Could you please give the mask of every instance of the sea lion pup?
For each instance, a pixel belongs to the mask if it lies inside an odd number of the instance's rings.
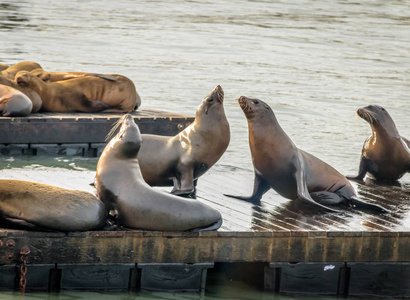
[[[253,99],[242,96],[237,100],[247,119],[249,131],[249,141],[255,173],[255,177],[253,194],[249,197],[226,195],[232,197],[250,201],[259,201],[266,191],[272,188],[282,196],[289,199],[298,199],[325,209],[335,211],[323,205],[334,205],[341,204],[379,212],[386,212],[382,207],[366,203],[360,200],[350,182],[341,174],[329,165],[312,155],[297,148],[280,126],[271,108],[265,103],[258,99]]]
[[[89,192],[70,190],[48,185],[33,182],[18,180],[0,180],[0,223],[9,225],[38,230],[51,230],[68,232],[73,231],[84,231],[98,229],[104,226],[106,222],[108,213],[103,203]]]
[[[21,86],[20,86],[15,82],[14,81],[2,76],[0,76],[0,84],[8,86],[18,90],[23,93],[31,100],[32,104],[32,109],[31,113],[35,113],[39,111],[41,109],[42,101],[41,97],[33,90],[27,87]]]
[[[66,80],[76,78],[88,76],[94,76],[113,81],[117,80],[115,76],[121,76],[122,80],[127,81],[128,85],[127,87],[132,94],[136,93],[136,104],[133,109],[136,110],[141,106],[141,99],[135,88],[134,84],[126,77],[121,75],[111,74],[90,73],[88,72],[48,72],[41,68],[35,69],[29,72],[46,82],[53,82]],[[123,106],[127,106],[124,103]]]
[[[356,176],[348,176],[349,179],[362,181],[367,172],[377,180],[386,181],[395,181],[402,177],[406,172],[410,172],[410,142],[406,139],[400,136],[393,120],[387,111],[383,107],[376,105],[371,105],[357,109],[357,114],[371,125],[372,135],[367,138],[362,149],[362,151],[359,168],[359,174]]]
[[[53,112],[98,112],[104,110],[107,112],[125,112],[132,111],[136,104],[136,91],[132,81],[125,77],[120,75],[109,75],[115,80],[109,80],[95,76],[87,76],[56,82],[45,82],[29,72],[22,71],[16,74],[15,80],[19,85],[29,87],[38,93],[41,97],[43,101],[42,110]],[[129,88],[131,84],[133,88]]]
[[[207,230],[219,228],[222,222],[220,212],[196,200],[183,198],[159,191],[149,186],[144,180],[141,173],[137,157],[142,141],[139,129],[130,114],[126,114],[120,121],[121,127],[118,134],[108,143],[100,157],[97,166],[95,183],[98,197],[112,210],[118,210],[118,224],[125,227],[137,229],[168,231],[182,231],[202,228]]]
[[[173,186],[172,193],[178,195],[185,195],[194,193],[194,181],[203,174],[216,163],[226,150],[230,141],[230,133],[229,124],[225,115],[223,104],[224,94],[223,89],[218,85],[201,103],[197,109],[194,122],[184,130],[175,136],[171,137],[147,134],[142,134],[143,142],[139,155],[139,160],[142,173],[146,182],[153,186]]]
[[[31,71],[35,69],[41,69],[41,65],[35,62],[29,61],[24,61],[15,64],[5,69],[0,72],[0,76],[2,76],[11,80],[14,80],[16,74],[20,71]]]
[[[26,116],[30,114],[32,110],[33,105],[31,101],[26,95],[14,88],[4,85],[0,84],[0,112],[2,112],[2,115],[6,117],[22,116]]]

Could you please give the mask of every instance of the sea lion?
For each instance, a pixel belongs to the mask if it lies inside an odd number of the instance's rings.
[[[33,105],[31,101],[26,95],[14,88],[4,85],[0,85],[0,112],[2,112],[2,115],[6,117],[22,116],[26,116],[30,114],[32,110]]]
[[[114,74],[109,75],[116,80],[109,80],[95,76],[88,76],[55,82],[45,82],[29,72],[22,71],[16,74],[15,80],[19,85],[29,87],[38,93],[41,97],[43,101],[42,110],[53,112],[98,112],[103,110],[113,112],[128,112],[134,109],[137,100],[135,87],[131,80],[123,76]]]
[[[127,114],[120,120],[121,127],[118,134],[106,145],[100,157],[97,165],[95,186],[97,190],[97,195],[110,209],[118,211],[118,224],[125,227],[137,229],[168,231],[183,231],[201,228],[218,229],[222,222],[220,213],[214,209],[196,200],[179,197],[154,189],[145,182],[141,173],[138,158],[142,140],[140,132],[131,115]]]
[[[332,167],[316,157],[298,148],[280,126],[271,108],[265,103],[258,99],[253,99],[242,96],[237,100],[247,119],[249,131],[249,141],[255,173],[255,177],[253,194],[249,197],[226,195],[232,197],[250,201],[259,201],[266,191],[272,188],[282,196],[289,199],[298,199],[326,210],[335,211],[323,205],[334,205],[341,204],[381,212],[386,212],[382,207],[366,203],[360,200],[350,182],[341,174]]]
[[[9,65],[2,63],[0,63],[0,72],[8,68],[9,66]]]
[[[103,203],[93,195],[87,192],[63,189],[58,187],[33,182],[18,180],[0,180],[0,223],[9,225],[38,230],[52,230],[68,232],[73,231],[84,231],[96,229],[103,227],[106,222],[108,213]]]
[[[80,72],[47,72],[41,68],[33,70],[29,72],[46,82],[53,82],[66,80],[76,78],[88,76],[94,76],[102,78],[113,81],[116,81],[116,78],[112,76],[113,74],[102,74],[98,73]],[[141,104],[141,99],[138,93],[137,93],[133,84],[129,84],[128,87],[133,94],[135,90],[137,100],[134,109],[135,110],[139,108]]]
[[[0,76],[13,80],[14,79],[16,74],[20,71],[31,71],[35,69],[41,69],[41,65],[35,62],[29,61],[23,61],[10,66],[0,72]]]
[[[2,76],[0,76],[0,83],[1,85],[5,85],[13,88],[23,93],[31,100],[32,104],[32,109],[31,113],[35,113],[39,111],[41,109],[42,101],[41,97],[33,90],[29,88],[24,86],[20,86],[15,82],[14,81]]]
[[[223,154],[227,148],[230,141],[230,133],[229,124],[225,115],[223,104],[224,94],[223,90],[219,85],[207,96],[206,96],[197,109],[194,122],[177,135],[172,137],[147,134],[142,135],[143,143],[138,157],[142,173],[145,181],[152,186],[173,186],[172,194],[182,195],[192,194],[194,191],[195,180],[215,164]]]
[[[357,114],[363,119],[368,122],[371,127],[372,135],[367,138],[363,146],[362,151],[359,168],[359,174],[356,176],[348,176],[349,179],[362,181],[367,172],[377,180],[386,181],[395,181],[401,178],[406,172],[410,172],[410,142],[399,134],[394,122],[390,115],[383,107],[376,105],[370,105],[357,110]]]

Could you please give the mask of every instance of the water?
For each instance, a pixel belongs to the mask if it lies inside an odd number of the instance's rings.
[[[409,1],[323,1],[319,0],[283,1],[210,1],[59,1],[41,0],[23,1],[5,0],[0,5],[0,62],[11,64],[25,60],[37,61],[48,71],[82,71],[123,74],[133,80],[142,99],[142,109],[151,108],[193,115],[202,98],[218,84],[225,89],[225,108],[231,127],[231,142],[227,151],[214,168],[221,171],[235,169],[247,172],[253,172],[248,142],[248,131],[245,118],[235,99],[242,95],[256,97],[270,104],[281,125],[298,147],[317,156],[345,174],[357,173],[362,144],[370,132],[370,127],[365,121],[355,116],[356,109],[371,104],[381,105],[389,111],[402,135],[410,138],[410,32]],[[38,158],[0,158],[3,176],[28,169],[45,168],[51,172],[55,166],[67,173],[95,171],[96,161],[87,162],[66,157],[57,162]],[[410,183],[410,174],[406,174],[400,181],[407,187]]]

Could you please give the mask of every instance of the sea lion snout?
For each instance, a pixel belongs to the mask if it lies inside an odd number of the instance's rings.
[[[29,73],[25,71],[21,71],[16,74],[15,81],[18,85],[23,86],[27,86],[30,80],[30,78]]]

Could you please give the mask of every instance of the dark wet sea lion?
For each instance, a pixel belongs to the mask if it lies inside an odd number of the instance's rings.
[[[23,93],[31,100],[32,104],[32,109],[31,113],[35,113],[39,111],[41,109],[42,101],[40,96],[33,90],[27,87],[21,86],[12,80],[9,79],[2,76],[0,76],[0,84],[8,86],[18,90]]]
[[[368,122],[371,127],[372,135],[367,138],[362,149],[362,151],[359,168],[359,174],[356,176],[348,176],[349,179],[358,180],[362,180],[367,173],[377,180],[388,181],[395,181],[401,178],[406,172],[410,172],[410,142],[399,134],[394,122],[390,115],[383,107],[376,105],[370,105],[357,110],[357,114],[362,118]]]
[[[22,71],[16,74],[15,80],[19,85],[29,87],[38,93],[41,97],[43,101],[42,106],[42,110],[53,112],[97,112],[101,111],[110,112],[128,112],[133,110],[137,103],[137,93],[134,85],[131,80],[124,76],[113,74],[108,75],[115,80],[108,80],[99,76],[85,76],[57,82],[46,82],[29,72]]]
[[[255,173],[254,191],[251,197],[229,196],[250,201],[259,201],[264,193],[271,188],[283,197],[294,200],[298,199],[328,210],[333,210],[323,205],[335,205],[342,204],[381,212],[385,211],[382,207],[366,203],[360,200],[351,184],[345,177],[332,167],[309,153],[297,148],[280,126],[271,108],[262,101],[241,96],[238,101],[248,121],[249,135],[249,141]]]
[[[102,78],[113,81],[116,81],[116,74],[105,74],[85,72],[48,72],[41,68],[35,69],[29,72],[46,82],[51,82],[62,81],[70,79],[88,76],[93,76]],[[134,110],[141,106],[141,99],[138,93],[135,91],[137,100],[136,101],[136,105],[134,106]],[[136,90],[134,85],[129,84],[129,89]]]
[[[105,225],[107,217],[107,211],[104,204],[93,195],[87,192],[70,190],[43,184],[19,180],[0,180],[0,219],[2,223],[14,224],[20,227],[25,227],[38,230],[51,230],[68,232],[73,231],[84,231],[98,229]]]
[[[190,194],[194,192],[194,182],[198,177],[202,175],[218,161],[225,151],[228,146],[230,139],[230,133],[229,124],[225,114],[223,105],[224,93],[222,88],[218,85],[201,103],[197,109],[195,119],[193,123],[180,133],[172,137],[146,134],[142,134],[143,142],[140,152],[138,156],[142,174],[147,183],[154,186],[174,186],[172,193],[180,195],[186,194]]]
[[[26,116],[30,114],[32,110],[32,103],[30,99],[23,93],[18,90],[8,86],[0,84],[0,112],[2,112],[2,115],[6,117],[22,116]]]
[[[41,69],[41,65],[35,62],[29,61],[24,61],[12,65],[5,69],[0,72],[0,76],[2,76],[11,80],[14,80],[16,74],[20,71],[31,71],[35,69]]]
[[[138,154],[142,141],[139,129],[131,115],[127,114],[120,120],[121,126],[119,133],[108,143],[100,157],[97,166],[96,179],[95,183],[98,197],[111,209],[118,211],[118,224],[125,227],[136,229],[168,231],[184,231],[202,228],[208,230],[219,228],[222,222],[220,212],[196,200],[179,197],[154,189],[145,182],[141,173],[138,161]]]

